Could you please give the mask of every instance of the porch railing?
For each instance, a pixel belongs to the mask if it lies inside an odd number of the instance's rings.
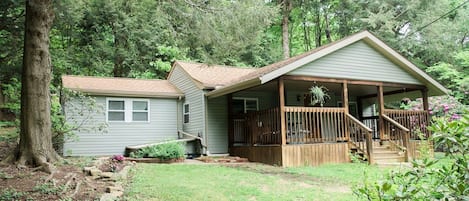
[[[348,139],[346,132],[345,117],[345,108],[307,107],[295,107],[287,106],[285,109],[286,139],[287,144],[300,144],[311,143],[328,142],[347,141]]]
[[[251,122],[252,140],[254,144],[281,144],[280,119],[280,115],[279,108],[273,108],[254,112],[248,113],[247,117],[247,121]]]
[[[243,118],[239,118],[233,119],[233,136],[234,134],[233,141],[234,145],[247,145],[251,144],[250,130],[248,129],[246,119],[245,117],[241,117]]]
[[[372,135],[373,130],[349,114],[347,114],[346,119],[348,130],[350,134],[350,139],[349,141],[352,145],[355,148],[360,152],[364,154],[367,158],[369,163],[373,163],[372,152],[373,152],[372,145],[373,141],[372,140]]]
[[[374,139],[378,139],[380,138],[379,131],[379,116],[370,116],[368,117],[363,117],[362,120],[363,124],[372,130],[372,138]]]
[[[409,148],[410,130],[393,119],[385,114],[382,115],[383,119],[384,131],[385,136],[384,137],[392,144],[391,149],[396,151],[399,150],[404,152],[406,156],[406,161],[408,161],[408,153],[407,149]]]
[[[422,138],[422,137],[426,139],[430,136],[430,132],[427,128],[429,121],[429,116],[427,112],[422,110],[420,111],[398,110],[395,110],[387,109],[385,111],[384,109],[384,114],[410,130],[410,139],[418,139]],[[423,133],[420,135],[419,137],[419,133]]]

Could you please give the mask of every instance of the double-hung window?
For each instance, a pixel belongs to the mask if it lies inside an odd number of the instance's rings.
[[[183,109],[183,122],[185,123],[189,123],[190,119],[190,111],[189,104],[187,103],[185,103]]]
[[[150,111],[149,104],[149,100],[145,99],[132,99],[120,98],[122,99],[114,98],[107,98],[107,121],[110,122],[149,122],[149,115]]]

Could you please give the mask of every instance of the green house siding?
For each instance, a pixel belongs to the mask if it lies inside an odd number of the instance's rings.
[[[393,82],[397,83],[416,84],[420,84],[422,83],[400,67],[393,63],[388,59],[361,40],[350,45],[310,63],[288,73],[288,75],[295,75],[321,77],[336,78],[373,81]]]
[[[148,99],[150,103],[150,122],[108,122],[107,133],[102,133],[94,131],[85,131],[75,132],[79,140],[64,143],[64,154],[74,156],[87,156],[106,155],[123,154],[126,146],[143,144],[172,139],[177,139],[177,117],[175,114],[177,111],[177,99]],[[92,119],[85,124],[83,128],[89,128],[102,123],[106,123],[106,97],[96,97],[96,103],[104,108],[103,112],[93,114]],[[82,118],[70,110],[67,104],[72,104],[73,100],[65,105],[65,110],[67,118],[79,119]],[[125,97],[115,97],[118,98],[127,98]]]
[[[211,154],[215,154],[228,153],[228,115],[227,96],[222,96],[217,98],[212,99],[208,99],[207,118],[207,141],[208,149]]]

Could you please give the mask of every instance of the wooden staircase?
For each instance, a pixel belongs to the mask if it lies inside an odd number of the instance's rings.
[[[401,163],[406,162],[406,157],[404,152],[398,149],[393,149],[391,145],[387,143],[381,144],[378,142],[374,142],[373,145],[373,159],[374,164],[381,165],[386,165],[397,164]]]

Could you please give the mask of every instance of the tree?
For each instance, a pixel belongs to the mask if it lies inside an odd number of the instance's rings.
[[[281,1],[282,9],[282,41],[283,55],[284,59],[286,59],[290,57],[290,53],[289,36],[289,21],[290,13],[292,9],[292,0],[283,0]]]
[[[5,162],[11,162],[16,161],[18,166],[31,165],[40,167],[45,171],[51,173],[53,170],[52,162],[57,161],[60,157],[53,148],[52,141],[51,120],[50,115],[51,111],[50,92],[49,87],[51,79],[51,61],[49,53],[49,32],[51,28],[54,16],[52,0],[30,0],[26,2],[26,13],[24,43],[22,83],[21,96],[21,118],[20,141],[18,146],[14,153],[5,159]]]

